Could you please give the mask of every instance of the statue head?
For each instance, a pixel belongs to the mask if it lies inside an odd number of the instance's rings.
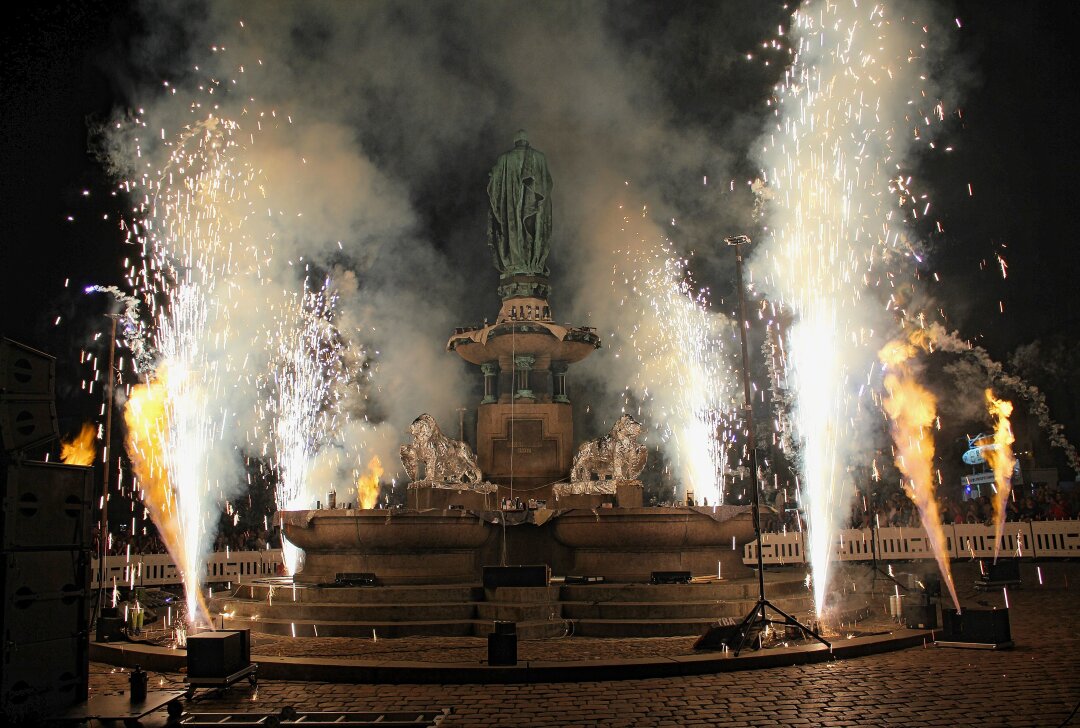
[[[613,432],[618,437],[623,437],[634,440],[643,433],[643,426],[628,414],[622,415],[613,428]]]
[[[432,435],[440,430],[439,429],[433,417],[425,413],[417,417],[411,424],[408,431],[411,436],[418,442],[425,442],[431,439]]]
[[[515,147],[525,146],[529,146],[526,131],[523,129],[519,129],[515,135],[514,140]]]

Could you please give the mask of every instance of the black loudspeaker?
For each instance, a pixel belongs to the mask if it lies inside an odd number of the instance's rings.
[[[0,572],[3,600],[0,610],[3,642],[8,643],[23,643],[70,638],[86,639],[88,632],[88,598],[90,594],[89,552],[72,550],[53,551],[4,551],[0,556],[4,562]]]
[[[95,638],[97,642],[110,642],[121,641],[125,638],[124,623],[123,618],[118,616],[108,616],[100,615],[96,622],[96,633]]]
[[[88,644],[86,640],[61,639],[37,642],[3,645],[2,664],[0,668],[0,714],[10,721],[37,721],[48,715],[60,713],[74,704],[86,701],[88,697]]]
[[[248,630],[229,630],[200,633],[187,638],[187,674],[189,678],[225,678],[242,670],[250,665],[250,634]]]
[[[342,573],[337,573],[334,584],[337,586],[375,586],[377,582],[376,574],[372,572],[346,572]]]
[[[3,495],[3,514],[0,523],[0,548],[7,550],[42,549],[85,549],[91,547],[93,508],[93,470],[89,467],[26,461],[18,464],[0,465],[0,491]]]
[[[693,646],[694,650],[713,649],[720,649],[725,645],[734,649],[734,642],[739,638],[741,620],[729,617],[719,618],[713,625],[712,625],[696,640]]]
[[[692,579],[692,573],[689,571],[655,571],[651,573],[651,578],[650,582],[653,584],[689,584]]]
[[[488,664],[502,666],[517,665],[517,644],[516,623],[508,621],[494,621],[494,631],[488,635]]]
[[[938,624],[937,615],[937,608],[936,604],[916,604],[905,602],[902,608],[902,615],[905,625],[910,629],[936,629]]]
[[[28,449],[47,444],[52,441],[59,439],[58,425],[54,402],[50,400],[12,400],[0,396],[0,444],[3,450],[10,452]]]
[[[52,401],[55,391],[55,361],[54,357],[8,339],[0,339],[0,398],[23,400],[43,399]]]
[[[966,608],[961,611],[942,607],[942,630],[939,642],[955,643],[992,648],[1008,647],[1012,645],[1008,609],[978,609]]]
[[[976,581],[976,588],[983,590],[1018,585],[1022,583],[1019,566],[1019,561],[1015,559],[1002,559],[995,563],[989,560],[980,562],[981,577]]]
[[[550,568],[544,564],[539,565],[509,566],[483,566],[483,588],[488,589],[502,587],[541,587],[548,586],[550,578]]]
[[[59,438],[58,426],[54,402],[55,378],[55,361],[53,357],[7,339],[1,339],[0,344],[0,449],[10,453],[40,446]]]

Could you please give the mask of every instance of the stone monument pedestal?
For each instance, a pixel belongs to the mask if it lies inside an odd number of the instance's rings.
[[[553,503],[549,501],[550,506],[557,509],[567,509],[582,508],[589,509],[607,507],[630,508],[643,508],[643,484],[636,480],[605,480],[603,481],[587,481],[555,484],[552,489]]]
[[[453,506],[461,506],[464,510],[479,511],[497,510],[497,485],[486,482],[474,484],[452,483],[441,483],[430,481],[417,481],[408,485],[406,497],[407,509],[416,511],[431,510],[448,510]]]
[[[513,472],[514,495],[551,501],[550,489],[540,487],[564,478],[570,469],[574,453],[572,409],[568,404],[556,403],[519,402],[515,403],[481,404],[478,409],[477,424],[477,463],[487,479],[502,486],[505,492]]]

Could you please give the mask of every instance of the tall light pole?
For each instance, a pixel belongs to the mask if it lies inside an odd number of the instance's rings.
[[[119,314],[106,314],[111,320],[109,344],[109,359],[107,367],[104,451],[100,523],[99,557],[98,580],[99,585],[97,600],[99,610],[104,606],[103,597],[107,567],[108,504],[111,462],[112,415],[114,404],[116,331]]]
[[[768,601],[765,594],[758,472],[757,450],[752,413],[752,403],[747,336],[748,321],[746,310],[742,271],[743,263],[743,246],[751,244],[750,238],[744,234],[725,238],[725,242],[734,248],[736,255],[736,278],[739,306],[739,323],[741,344],[742,373],[744,396],[744,414],[749,434],[749,454],[751,477],[752,507],[752,520],[756,536],[756,547],[759,593],[758,601],[740,623],[735,634],[738,642],[735,648],[736,656],[758,630],[768,624],[779,624],[798,628],[807,636],[812,637],[831,649],[831,644],[814,631]],[[765,608],[771,609],[783,618],[783,620],[769,619]]]

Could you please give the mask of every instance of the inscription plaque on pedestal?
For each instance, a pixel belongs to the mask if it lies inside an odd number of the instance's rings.
[[[478,462],[487,479],[501,485],[509,485],[512,472],[515,487],[530,487],[547,484],[566,477],[570,467],[573,451],[572,415],[568,406],[559,404],[492,404],[479,406],[477,426],[477,452]]]

